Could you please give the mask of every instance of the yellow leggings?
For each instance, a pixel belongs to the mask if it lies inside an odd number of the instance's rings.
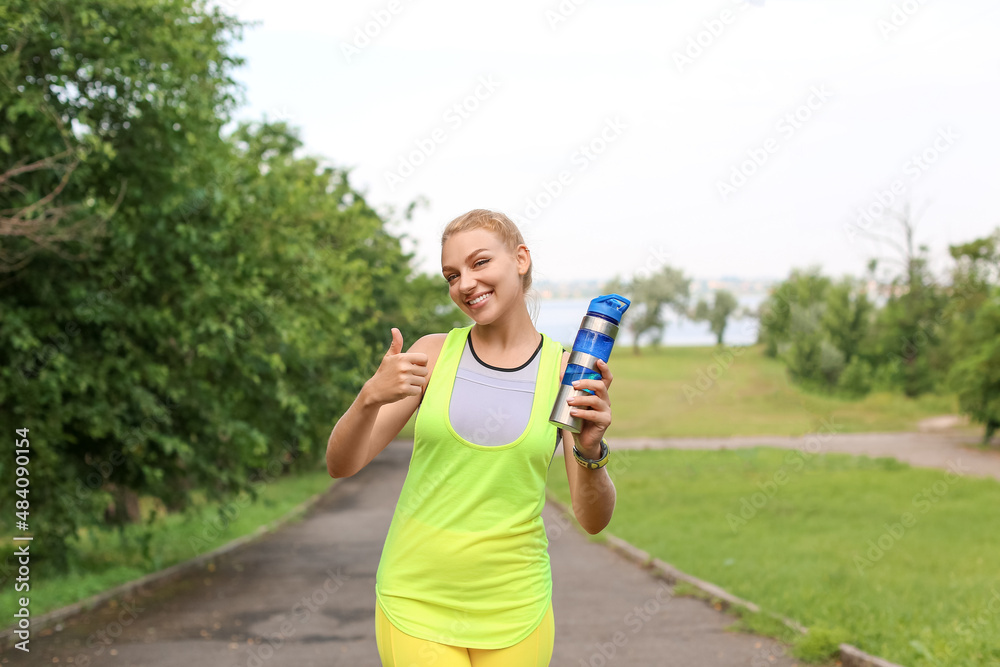
[[[554,619],[551,601],[549,608],[538,627],[527,637],[515,645],[500,649],[479,649],[454,646],[417,638],[402,632],[391,624],[376,602],[376,640],[378,651],[383,667],[547,667],[551,661],[554,643]]]

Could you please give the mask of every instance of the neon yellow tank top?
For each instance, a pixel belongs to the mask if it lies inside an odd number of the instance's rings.
[[[424,394],[415,424],[415,439],[409,469],[390,525],[376,575],[376,599],[388,619],[401,631],[422,639],[471,648],[491,649],[508,647],[527,637],[539,625],[551,601],[552,585],[547,539],[541,514],[545,501],[545,482],[556,442],[556,427],[547,422],[558,388],[563,346],[544,334],[536,386],[527,428],[514,442],[495,446],[476,445],[456,434],[448,418],[448,408],[460,358],[472,325],[449,331]]]

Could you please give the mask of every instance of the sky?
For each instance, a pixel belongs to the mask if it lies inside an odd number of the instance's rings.
[[[240,120],[285,120],[299,129],[306,153],[350,172],[351,183],[416,253],[418,269],[440,274],[440,234],[448,221],[475,207],[503,211],[519,225],[533,256],[535,281],[629,279],[668,264],[695,278],[785,279],[791,270],[818,264],[826,276],[863,275],[870,257],[881,257],[884,270],[893,270],[902,228],[893,217],[908,203],[916,226],[915,243],[929,246],[935,271],[947,270],[947,246],[988,235],[1000,225],[1000,201],[995,191],[1000,169],[1000,4],[994,0],[731,0],[671,2],[568,0],[473,3],[454,0],[375,0],[348,3],[307,0],[214,0],[224,11],[252,24],[232,51],[248,61],[233,73],[245,88]],[[409,222],[400,215],[410,202],[423,201]]]

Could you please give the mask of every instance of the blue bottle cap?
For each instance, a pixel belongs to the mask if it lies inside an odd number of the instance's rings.
[[[622,317],[625,312],[631,303],[629,299],[617,294],[601,295],[593,299],[588,308],[588,312],[598,314],[613,320],[616,323],[620,323]]]

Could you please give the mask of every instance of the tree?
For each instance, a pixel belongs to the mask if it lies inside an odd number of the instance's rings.
[[[1000,314],[1000,227],[991,236],[968,243],[950,246],[949,251],[957,263],[952,272],[952,288],[945,319],[949,324],[948,348],[955,351],[947,380],[949,385],[958,395],[960,409],[974,421],[985,425],[984,444],[988,444],[1000,426]]]
[[[767,299],[763,301],[758,309],[760,324],[758,332],[758,343],[765,344],[765,354],[772,357],[778,357],[781,348],[791,343],[792,333],[791,329],[793,309],[810,308],[813,304],[822,303],[831,284],[830,279],[821,275],[820,266],[812,266],[804,270],[793,269],[787,279],[772,289]]]
[[[867,393],[872,386],[871,339],[874,304],[869,300],[863,283],[847,276],[836,282],[820,274],[819,267],[814,266],[804,271],[793,270],[788,279],[776,287],[759,309],[761,321],[759,340],[765,342],[767,352],[785,361],[790,377],[796,382],[817,391],[835,390],[846,395],[858,396]]]
[[[195,0],[127,0],[31,3],[20,0],[0,7],[5,25],[19,25],[17,59],[0,58],[5,77],[0,93],[6,123],[0,126],[0,147],[10,146],[11,164],[32,165],[62,152],[69,140],[79,164],[18,173],[16,188],[4,189],[2,210],[25,210],[58,189],[58,206],[73,207],[78,220],[115,209],[97,240],[67,239],[59,250],[39,249],[0,286],[0,400],[6,421],[29,427],[33,442],[31,468],[33,496],[31,529],[54,571],[72,566],[77,528],[135,521],[135,496],[151,496],[180,511],[195,491],[217,501],[245,491],[255,498],[262,478],[319,464],[333,420],[346,409],[389,342],[390,327],[405,324],[410,341],[453,319],[445,285],[435,293],[428,278],[419,276],[385,221],[350,184],[348,172],[296,154],[303,146],[294,129],[280,123],[242,123],[228,136],[222,136],[239,92],[229,72],[240,61],[229,54],[229,42],[242,28],[235,20]],[[3,237],[10,256],[31,249],[29,237]],[[0,481],[12,485],[10,461],[0,458]],[[74,128],[71,139],[59,127]]]
[[[705,300],[700,300],[692,314],[692,319],[696,321],[707,321],[710,325],[710,329],[716,336],[718,345],[722,346],[724,333],[729,318],[738,306],[738,301],[732,293],[726,290],[716,290],[713,304],[710,308]]]
[[[681,271],[669,266],[664,266],[657,272],[650,275],[636,275],[630,282],[622,282],[618,277],[605,285],[603,289],[606,293],[617,293],[630,298],[631,304],[627,317],[629,330],[634,334],[634,354],[640,354],[640,338],[648,334],[655,344],[661,342],[666,328],[664,309],[669,308],[680,314],[686,314],[690,290],[690,279],[685,277]]]
[[[52,40],[52,22],[69,20],[69,9],[59,10],[57,3],[13,0],[0,9],[0,18],[6,30],[0,38],[4,54],[0,61],[0,109],[3,113],[0,134],[0,158],[5,165],[0,171],[0,273],[8,273],[24,267],[39,253],[50,253],[68,259],[80,259],[92,249],[104,230],[104,224],[121,200],[124,189],[120,187],[116,196],[105,190],[84,187],[87,168],[107,157],[110,146],[100,135],[77,123],[78,132],[69,129],[76,116],[75,105],[86,105],[90,99],[87,80],[96,74],[85,63],[92,50],[76,44],[78,51],[69,55],[64,44]],[[79,72],[72,65],[77,56],[83,56]],[[57,87],[63,94],[52,94]]]
[[[3,255],[12,274],[0,291],[4,326],[0,332],[0,400],[11,419],[45,435],[32,460],[32,485],[48,492],[33,499],[33,531],[50,546],[45,552],[58,568],[66,565],[66,541],[75,539],[77,525],[99,520],[109,500],[120,505],[115,518],[127,517],[128,489],[140,488],[144,477],[166,488],[171,472],[185,473],[176,448],[192,431],[175,432],[162,463],[142,450],[130,460],[122,458],[119,433],[165,417],[160,406],[182,396],[186,387],[169,387],[170,366],[137,353],[158,346],[165,319],[160,278],[177,290],[190,263],[190,254],[170,254],[177,245],[173,212],[188,190],[209,179],[226,151],[219,132],[233,101],[229,68],[240,61],[229,56],[224,45],[238,24],[217,12],[207,13],[181,1],[130,0],[73,3],[15,0],[4,4],[0,92],[0,147],[7,161],[0,210],[17,231],[0,238]],[[92,477],[96,467],[110,472]],[[108,220],[107,230],[92,222]]]
[[[907,396],[914,397],[933,390],[941,383],[947,370],[947,352],[941,345],[941,332],[937,320],[945,305],[943,293],[930,269],[927,246],[916,242],[916,228],[920,215],[912,212],[909,204],[905,204],[901,211],[887,210],[877,228],[865,231],[865,235],[881,245],[887,246],[895,252],[887,256],[873,258],[870,265],[873,276],[880,264],[891,267],[879,284],[887,300],[875,321],[876,353],[879,365],[887,368],[893,384],[901,388]]]
[[[830,286],[827,292],[825,302],[826,306],[823,316],[822,325],[833,345],[843,353],[845,362],[849,364],[862,350],[863,345],[870,334],[875,312],[874,304],[869,300],[863,283],[849,276],[844,276],[842,280]]]
[[[994,288],[990,296],[975,313],[972,322],[960,325],[954,339],[962,345],[948,376],[949,384],[958,396],[960,409],[975,421],[985,425],[983,444],[989,444],[994,435],[1000,427],[1000,334],[1000,288]]]

